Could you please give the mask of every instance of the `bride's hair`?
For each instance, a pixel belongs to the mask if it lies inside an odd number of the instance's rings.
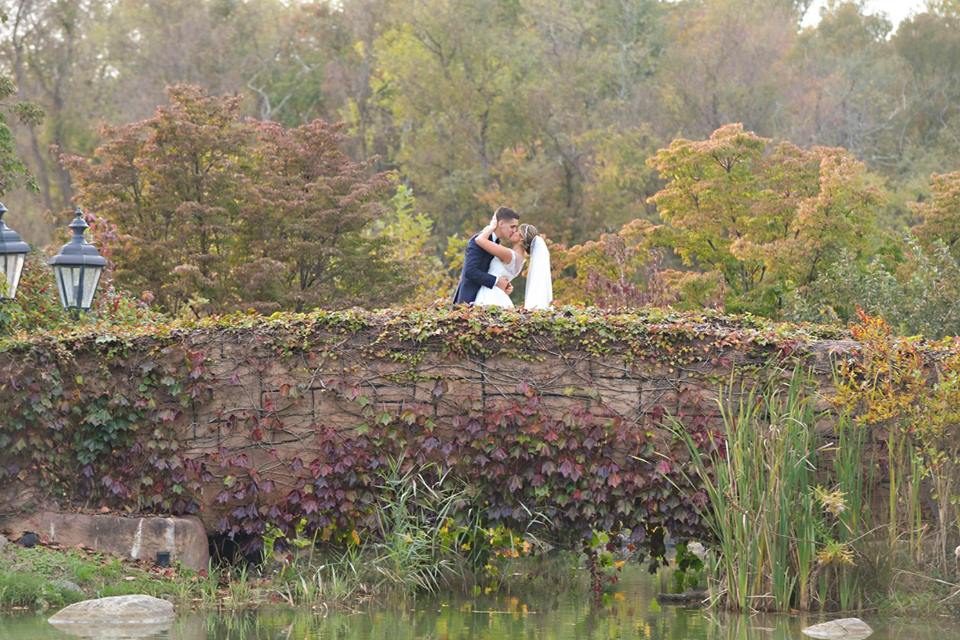
[[[519,229],[522,241],[522,244],[525,252],[529,254],[534,238],[538,235],[538,231],[536,227],[530,224],[525,223],[520,225]]]

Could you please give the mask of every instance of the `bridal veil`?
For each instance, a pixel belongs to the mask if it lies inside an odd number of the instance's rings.
[[[524,306],[528,309],[545,309],[550,307],[553,299],[552,280],[549,249],[542,237],[538,235],[533,240],[530,252],[530,263],[527,276]]]

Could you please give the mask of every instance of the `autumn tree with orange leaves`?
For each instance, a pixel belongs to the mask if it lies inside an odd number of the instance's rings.
[[[727,308],[776,316],[788,291],[813,281],[837,255],[841,247],[854,252],[866,251],[872,240],[871,230],[881,194],[867,168],[843,149],[820,147],[804,149],[788,142],[777,143],[733,124],[720,127],[706,140],[677,139],[648,160],[667,184],[652,197],[664,224],[658,231],[659,243],[673,250],[688,268],[719,274],[725,286]]]

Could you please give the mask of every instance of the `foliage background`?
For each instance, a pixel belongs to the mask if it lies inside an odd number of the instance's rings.
[[[776,318],[850,321],[858,304],[886,317],[898,332],[956,333],[949,307],[955,306],[960,82],[960,16],[955,2],[933,2],[895,27],[856,2],[830,2],[813,28],[800,25],[810,3],[803,0],[568,2],[564,0],[405,0],[170,2],[26,0],[1,3],[0,67],[7,77],[9,142],[0,177],[10,224],[40,250],[56,244],[75,201],[104,222],[93,234],[112,259],[117,286],[171,314],[192,316],[231,311],[423,304],[449,299],[459,271],[459,248],[500,203],[517,207],[552,243],[559,300],[582,305],[718,307]],[[132,208],[121,192],[143,188],[141,208]],[[135,180],[115,168],[139,167]]]

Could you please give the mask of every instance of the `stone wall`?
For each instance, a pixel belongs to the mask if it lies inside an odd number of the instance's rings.
[[[678,416],[690,429],[705,430],[718,426],[720,388],[736,393],[755,382],[757,374],[773,361],[790,368],[799,361],[814,368],[825,390],[830,384],[831,358],[856,348],[842,333],[708,314],[641,313],[621,314],[576,311],[530,314],[461,310],[373,314],[352,312],[211,321],[191,329],[147,328],[117,336],[94,332],[37,339],[0,351],[0,432],[7,438],[3,469],[16,481],[5,486],[22,494],[6,510],[24,508],[23,485],[41,486],[31,503],[137,504],[135,511],[196,511],[210,532],[225,528],[225,518],[248,521],[257,509],[266,509],[265,488],[288,496],[304,486],[303,466],[332,464],[340,452],[318,453],[334,432],[356,436],[376,425],[401,421],[436,432],[436,441],[455,449],[466,415],[498,419],[498,412],[535,400],[534,412],[558,420],[582,412],[617,425],[616,437],[625,442],[614,457],[619,468],[631,463],[633,437],[649,449],[677,455],[676,440],[663,424],[664,415]],[[72,447],[89,445],[93,454],[77,457],[75,469],[63,469]],[[138,484],[141,463],[158,468]],[[41,451],[52,433],[58,438],[48,454]],[[192,486],[196,505],[175,497],[190,494]],[[244,473],[244,484],[232,484],[236,475]],[[18,446],[21,434],[32,434]]]
[[[802,362],[813,368],[827,397],[831,387],[831,357],[850,352],[856,344],[842,337],[821,338],[813,334],[775,339],[767,332],[783,329],[720,323],[718,318],[676,315],[657,322],[634,316],[615,316],[617,327],[633,333],[629,341],[613,329],[610,336],[597,336],[592,325],[576,335],[556,334],[533,326],[521,338],[499,339],[525,325],[524,316],[478,318],[486,323],[470,332],[470,339],[457,344],[455,321],[415,340],[391,330],[388,320],[376,320],[356,330],[320,330],[308,336],[308,349],[277,347],[276,338],[263,338],[270,329],[191,333],[187,339],[190,349],[204,353],[210,388],[176,422],[180,440],[193,453],[271,448],[284,460],[299,455],[318,425],[349,429],[365,419],[367,406],[394,412],[411,405],[428,405],[441,427],[450,427],[452,417],[472,411],[487,411],[535,393],[547,410],[560,413],[580,405],[619,418],[639,430],[659,430],[665,413],[710,426],[717,426],[720,389],[737,391],[756,382],[756,373],[772,362]],[[250,438],[258,432],[263,440]]]

